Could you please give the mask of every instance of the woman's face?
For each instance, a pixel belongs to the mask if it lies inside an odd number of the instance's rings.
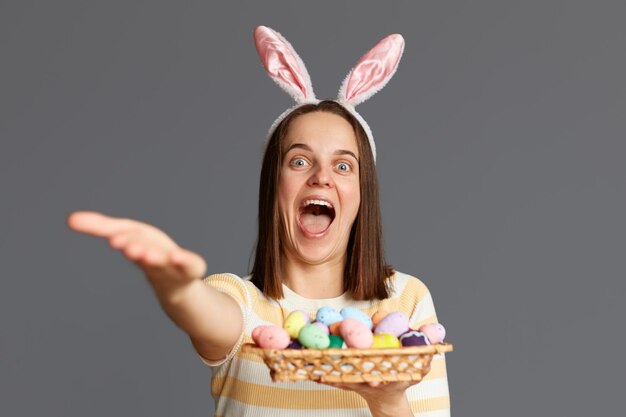
[[[332,113],[318,111],[297,116],[291,123],[282,144],[283,152],[278,190],[278,207],[281,218],[281,238],[283,253],[289,260],[311,264],[319,264],[330,261],[344,261],[351,229],[358,212],[360,203],[359,164],[359,157],[355,134],[351,125],[343,118]]]

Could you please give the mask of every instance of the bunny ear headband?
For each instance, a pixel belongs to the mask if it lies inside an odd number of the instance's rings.
[[[362,126],[367,135],[372,150],[374,162],[376,158],[376,149],[371,130],[363,118],[355,111],[355,106],[368,99],[385,86],[394,74],[399,63],[404,47],[404,38],[398,34],[393,34],[381,40],[360,59],[344,80],[339,90],[336,102],[340,104],[356,118]],[[283,112],[273,123],[268,134],[268,139],[280,122],[295,109],[305,104],[316,104],[320,102],[315,96],[309,74],[303,62],[289,42],[279,33],[265,26],[258,26],[254,33],[255,43],[258,53],[269,76],[286,92],[295,100],[296,105]]]

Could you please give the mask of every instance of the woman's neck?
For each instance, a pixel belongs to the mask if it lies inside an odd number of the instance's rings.
[[[338,259],[335,261],[314,265],[283,258],[283,283],[293,291],[306,298],[315,299],[334,298],[344,294],[343,280],[344,272],[345,259]]]

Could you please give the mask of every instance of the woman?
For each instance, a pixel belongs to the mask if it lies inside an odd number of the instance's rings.
[[[369,415],[402,417],[424,412],[430,416],[449,415],[448,391],[444,357],[434,358],[430,373],[420,385],[411,382],[334,384],[330,387],[309,382],[291,383],[272,383],[267,368],[257,359],[240,351],[241,343],[249,342],[252,329],[261,324],[281,324],[288,313],[297,309],[312,312],[323,306],[342,307],[352,305],[371,315],[375,310],[404,311],[411,319],[412,327],[437,320],[428,290],[418,279],[394,271],[384,261],[373,144],[369,128],[350,106],[333,101],[312,102],[299,102],[296,108],[284,113],[272,127],[263,162],[259,195],[259,230],[255,261],[251,276],[242,279],[230,274],[213,275],[203,279],[207,265],[200,256],[179,246],[158,228],[134,220],[114,218],[91,212],[74,212],[68,218],[69,228],[103,238],[144,271],[166,313],[186,333],[203,361],[213,367],[212,391],[216,404],[216,416],[254,415],[263,416],[304,415],[318,415],[325,410],[337,416]],[[275,42],[277,34],[264,27],[256,39],[259,50],[259,36],[270,35]]]

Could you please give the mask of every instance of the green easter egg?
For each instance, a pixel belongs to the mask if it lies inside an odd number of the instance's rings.
[[[298,339],[302,345],[308,348],[321,349],[329,348],[330,341],[329,337],[318,327],[312,324],[308,324],[301,329],[298,336]]]
[[[332,334],[329,336],[330,342],[329,348],[342,348],[344,343],[342,337],[341,337],[337,335],[332,335]]]

